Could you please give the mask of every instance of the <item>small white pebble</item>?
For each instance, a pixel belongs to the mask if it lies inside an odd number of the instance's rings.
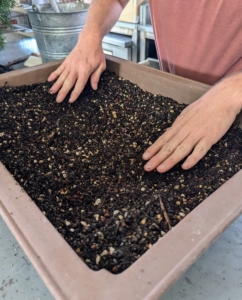
[[[158,213],[157,218],[160,222],[162,219],[162,218],[161,214],[159,214]]]
[[[97,231],[98,238],[101,240],[105,239],[104,238],[104,237],[103,233],[99,231],[98,233]]]
[[[97,198],[94,204],[94,206],[98,206],[101,202],[101,199],[99,198]]]
[[[99,214],[94,214],[94,216],[97,222],[99,219]]]
[[[100,256],[104,256],[108,255],[109,252],[106,250],[104,250],[100,255]]]
[[[86,221],[81,221],[81,224],[86,227],[87,227],[91,226],[85,222]]]
[[[111,255],[115,252],[115,248],[111,247],[109,247],[109,251]]]
[[[101,258],[98,254],[96,257],[96,264],[98,265],[101,259]]]

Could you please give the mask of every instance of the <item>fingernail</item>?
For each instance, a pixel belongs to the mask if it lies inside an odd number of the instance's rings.
[[[143,159],[145,159],[146,160],[150,158],[150,154],[147,152],[146,151],[143,155]]]
[[[164,164],[163,162],[157,169],[158,172],[161,172],[165,170],[166,166],[165,162]]]
[[[183,163],[182,168],[187,169],[185,168],[189,168],[189,163],[188,162],[184,162],[184,165]]]
[[[148,163],[144,166],[145,170],[150,170],[152,166],[151,163]]]
[[[74,101],[74,99],[70,97],[69,99],[69,103],[73,103]]]
[[[61,102],[61,98],[58,96],[56,99],[57,102]]]
[[[50,91],[49,89],[49,93],[52,94],[55,92],[51,89]]]

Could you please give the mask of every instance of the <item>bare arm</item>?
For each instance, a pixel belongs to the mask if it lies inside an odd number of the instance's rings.
[[[62,102],[70,90],[74,87],[70,97],[69,102],[73,103],[79,96],[86,84],[90,76],[91,85],[93,89],[97,89],[98,84],[101,74],[106,67],[105,58],[102,49],[102,39],[111,29],[117,21],[123,9],[130,0],[93,0],[90,6],[85,24],[79,36],[78,43],[57,70],[50,75],[48,79],[50,81],[57,80],[50,90],[50,93],[57,93],[57,102]]]
[[[90,6],[85,25],[81,34],[89,34],[90,32],[96,36],[100,40],[110,31],[117,21],[122,11],[126,5],[130,0],[93,0]]]

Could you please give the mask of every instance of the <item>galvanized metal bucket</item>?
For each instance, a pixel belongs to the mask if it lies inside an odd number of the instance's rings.
[[[76,44],[78,40],[78,36],[83,27],[85,22],[89,4],[68,2],[70,3],[57,3],[60,13],[56,13],[50,5],[51,4],[33,5],[32,8],[27,10],[29,18],[40,53],[43,62],[46,62],[65,58],[69,54]]]

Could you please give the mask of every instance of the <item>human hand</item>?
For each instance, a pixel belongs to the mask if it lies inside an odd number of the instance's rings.
[[[212,88],[199,99],[184,109],[175,121],[171,127],[167,129],[165,133],[158,138],[153,145],[146,150],[143,155],[143,160],[149,160],[144,167],[146,171],[151,171],[155,169],[159,172],[163,173],[170,169],[184,158],[187,157],[185,161],[182,165],[183,170],[189,169],[195,165],[200,159],[202,159],[209,150],[228,130],[234,121],[242,106],[242,74],[238,74],[223,80]]]
[[[70,97],[69,102],[72,103],[76,100],[81,93],[90,77],[90,82],[93,89],[96,90],[98,85],[99,80],[102,73],[106,67],[106,63],[104,53],[103,53],[101,40],[93,35],[87,34],[87,36],[84,32],[80,34],[79,40],[77,44],[61,65],[49,76],[48,81],[52,81],[58,78],[57,80],[51,88],[49,93],[53,94],[58,92],[56,100],[59,103],[63,101],[70,90],[74,87]]]

